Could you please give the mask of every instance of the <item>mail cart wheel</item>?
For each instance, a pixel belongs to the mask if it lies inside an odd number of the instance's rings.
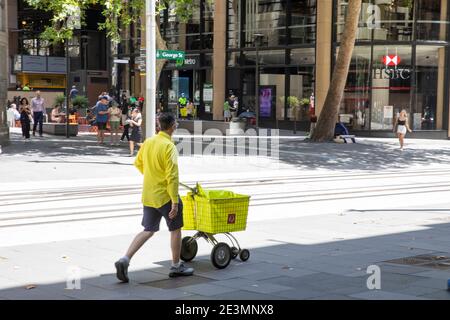
[[[227,267],[229,264],[232,258],[232,253],[230,248],[228,244],[224,243],[217,243],[219,244],[215,245],[212,251],[211,255],[211,259],[212,263],[215,267],[219,269],[223,269]]]
[[[249,259],[250,255],[250,254],[249,250],[245,249],[243,249],[240,253],[240,257],[241,261],[245,262],[246,261]]]
[[[182,244],[180,256],[181,260],[188,262],[194,259],[196,255],[198,250],[198,246],[197,241],[193,237],[187,236],[182,239]]]
[[[239,249],[235,247],[231,247],[231,252],[232,256],[231,254],[232,259],[235,259],[239,254]]]

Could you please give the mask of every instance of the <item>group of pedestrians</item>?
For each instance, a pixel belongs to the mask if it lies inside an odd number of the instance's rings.
[[[134,156],[136,146],[140,146],[142,141],[142,133],[141,129],[142,125],[142,117],[140,108],[136,106],[132,108],[129,103],[124,103],[120,109],[118,104],[107,95],[104,93],[99,96],[99,100],[93,109],[92,114],[95,119],[93,123],[97,128],[97,140],[99,144],[105,144],[105,133],[109,122],[110,134],[110,142],[111,146],[117,145],[126,138],[129,142],[130,156]],[[119,140],[121,124],[123,127],[123,132]]]
[[[31,104],[25,96],[19,100],[19,106],[17,107],[16,103],[12,103],[9,111],[11,114],[12,121],[16,121],[20,120],[21,127],[22,131],[22,136],[25,141],[30,141],[31,124],[33,124],[32,133],[33,136],[36,136],[36,131],[38,131],[39,136],[42,137],[43,135],[43,126],[44,116],[46,113],[45,100],[41,96],[41,92],[36,90],[36,95],[31,100]]]

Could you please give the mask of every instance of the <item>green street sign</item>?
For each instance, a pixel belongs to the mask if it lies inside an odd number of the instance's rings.
[[[157,50],[156,58],[158,59],[175,60],[184,60],[185,56],[185,52],[183,51],[163,50]]]

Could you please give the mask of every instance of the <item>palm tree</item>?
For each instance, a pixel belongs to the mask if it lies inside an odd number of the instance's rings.
[[[334,130],[339,111],[339,107],[342,99],[346,83],[358,29],[358,25],[361,9],[361,0],[349,0],[346,20],[339,51],[332,78],[325,102],[318,119],[317,125],[311,138],[312,142],[319,142],[330,141],[334,136]]]

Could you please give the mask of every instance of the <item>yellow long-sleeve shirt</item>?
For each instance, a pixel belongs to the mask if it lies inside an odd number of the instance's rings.
[[[161,131],[155,136],[146,140],[141,147],[134,163],[136,167],[144,176],[142,198],[143,205],[148,207],[159,208],[171,201],[178,204],[179,175],[178,170],[178,152],[170,136],[166,133]]]

